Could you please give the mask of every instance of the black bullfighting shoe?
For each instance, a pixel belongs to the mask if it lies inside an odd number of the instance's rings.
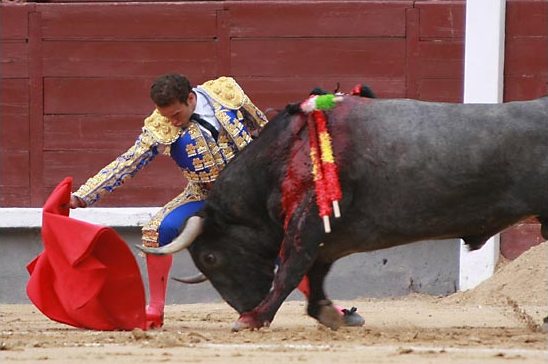
[[[344,324],[345,326],[356,327],[362,326],[366,323],[364,319],[361,315],[357,313],[357,308],[353,306],[350,310],[346,309],[342,309],[343,315]]]

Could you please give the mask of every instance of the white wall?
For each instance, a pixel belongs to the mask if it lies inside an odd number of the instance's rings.
[[[464,103],[502,103],[503,97],[505,14],[506,0],[467,0],[466,6],[465,59],[464,88]],[[459,290],[465,290],[473,288],[492,275],[499,256],[499,236],[498,234],[486,243],[479,251],[469,252],[466,246],[461,241],[460,257]]]

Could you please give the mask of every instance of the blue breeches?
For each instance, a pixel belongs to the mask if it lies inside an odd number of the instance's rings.
[[[179,235],[183,228],[184,224],[188,218],[197,212],[204,205],[205,201],[192,201],[194,202],[189,202],[178,207],[165,216],[160,225],[158,231],[158,241],[160,247],[168,244]]]

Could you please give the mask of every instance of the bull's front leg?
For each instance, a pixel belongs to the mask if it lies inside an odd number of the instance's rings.
[[[259,305],[250,311],[243,313],[233,327],[235,331],[242,329],[256,329],[270,324],[279,308],[288,295],[295,289],[312,266],[317,256],[320,243],[324,234],[321,220],[316,213],[312,213],[314,205],[313,194],[309,193],[293,214],[285,233],[280,252],[281,262],[274,278],[272,287],[270,291]]]
[[[308,302],[307,311],[308,315],[318,320],[322,324],[334,330],[335,330],[344,324],[344,320],[339,312],[325,294],[323,287],[325,278],[333,263],[323,262],[316,260],[307,274],[307,278],[309,287]]]

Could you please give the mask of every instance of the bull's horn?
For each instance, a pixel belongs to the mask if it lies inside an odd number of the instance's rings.
[[[169,254],[173,254],[180,251],[188,248],[197,237],[201,234],[203,225],[203,218],[196,216],[191,216],[187,221],[184,229],[178,237],[174,239],[171,243],[161,247],[155,248],[147,247],[139,245],[137,247],[142,251],[148,254],[163,255]]]
[[[204,282],[208,280],[208,278],[202,273],[195,274],[197,275],[186,277],[180,278],[172,277],[173,280],[184,283],[189,284],[195,284]]]

